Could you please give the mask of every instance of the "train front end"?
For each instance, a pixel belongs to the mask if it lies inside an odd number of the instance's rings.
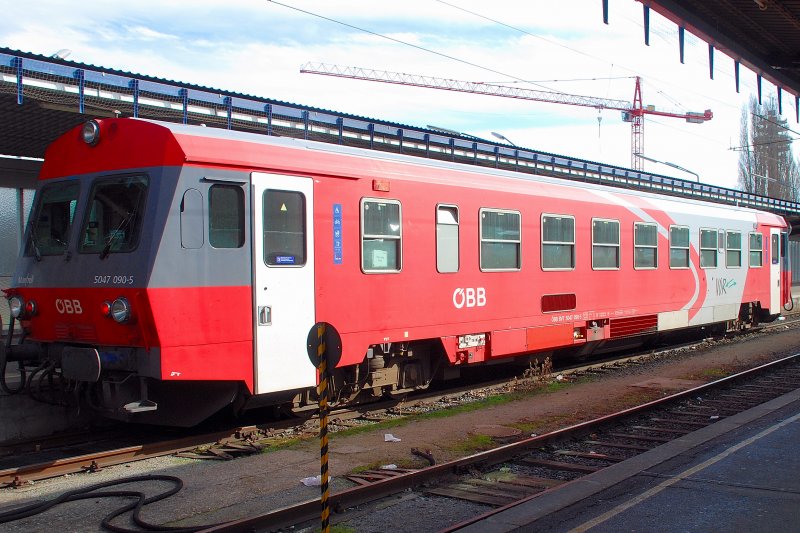
[[[16,324],[20,335],[7,337],[0,356],[5,365],[20,365],[21,385],[2,384],[10,392],[25,391],[44,401],[93,407],[105,417],[162,424],[191,426],[232,401],[239,385],[233,381],[172,383],[164,388],[163,340],[163,322],[182,327],[179,301],[165,311],[161,302],[156,303],[150,282],[154,265],[164,239],[164,228],[171,218],[170,207],[182,170],[180,148],[167,129],[145,122],[121,128],[118,120],[92,121],[65,134],[48,149],[11,288],[5,291],[12,317],[11,332]],[[188,401],[199,409],[185,409]],[[154,313],[154,305],[163,307]]]

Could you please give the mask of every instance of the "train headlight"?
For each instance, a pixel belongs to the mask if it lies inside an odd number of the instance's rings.
[[[105,301],[101,304],[101,314],[105,317],[111,317],[111,310],[112,306],[111,302]]]
[[[114,300],[111,305],[111,316],[117,323],[124,323],[131,319],[131,308],[129,303],[125,297],[121,297]]]
[[[24,307],[24,302],[21,297],[16,296],[12,296],[8,301],[10,309],[11,317],[18,318],[22,315]]]
[[[100,136],[100,127],[98,122],[94,120],[90,120],[84,124],[81,133],[82,138],[85,143],[91,146],[95,146],[99,142]]]

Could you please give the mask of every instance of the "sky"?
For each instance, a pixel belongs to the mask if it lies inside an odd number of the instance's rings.
[[[714,80],[709,79],[707,43],[686,32],[685,65],[679,62],[677,27],[651,10],[650,47],[643,42],[642,4],[633,0],[610,1],[610,25],[603,24],[601,0],[494,0],[408,0],[401,2],[366,0],[228,0],[160,1],[38,0],[4,6],[5,19],[15,23],[0,25],[0,46],[46,55],[67,49],[69,60],[416,126],[434,126],[494,140],[491,132],[498,132],[518,146],[625,167],[631,167],[631,128],[616,111],[326,77],[299,73],[304,62],[319,62],[598,97],[632,102],[636,75],[641,77],[643,104],[681,113],[711,109],[715,118],[703,124],[689,124],[678,118],[645,116],[643,153],[650,158],[684,167],[687,173],[661,163],[643,162],[647,171],[689,179],[736,189],[739,136],[742,107],[756,91],[756,75],[742,67],[739,95],[735,91],[733,61],[718,51],[715,56]],[[794,96],[784,92],[783,111],[790,128],[797,130]],[[776,88],[764,80],[763,97],[776,95]]]

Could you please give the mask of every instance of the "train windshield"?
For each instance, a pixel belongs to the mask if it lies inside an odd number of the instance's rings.
[[[109,178],[100,178],[94,182],[89,198],[88,209],[80,234],[79,253],[99,253],[102,260],[110,253],[127,252],[134,250],[138,246],[148,185],[148,177],[141,175],[131,175]]]
[[[75,213],[79,191],[79,184],[75,182],[49,185],[42,189],[39,195],[35,214],[31,221],[29,237],[24,255],[34,256],[38,259],[47,255],[60,255],[65,253]]]

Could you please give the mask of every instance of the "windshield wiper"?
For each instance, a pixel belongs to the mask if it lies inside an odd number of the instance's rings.
[[[125,217],[115,229],[111,231],[106,241],[106,243],[99,256],[101,260],[109,255],[114,240],[120,235],[122,230],[126,229],[135,215],[136,209],[129,211]]]
[[[30,241],[32,248],[36,261],[39,262],[43,259],[38,245],[38,241],[36,235],[37,225],[35,225],[31,228],[30,237]]]

